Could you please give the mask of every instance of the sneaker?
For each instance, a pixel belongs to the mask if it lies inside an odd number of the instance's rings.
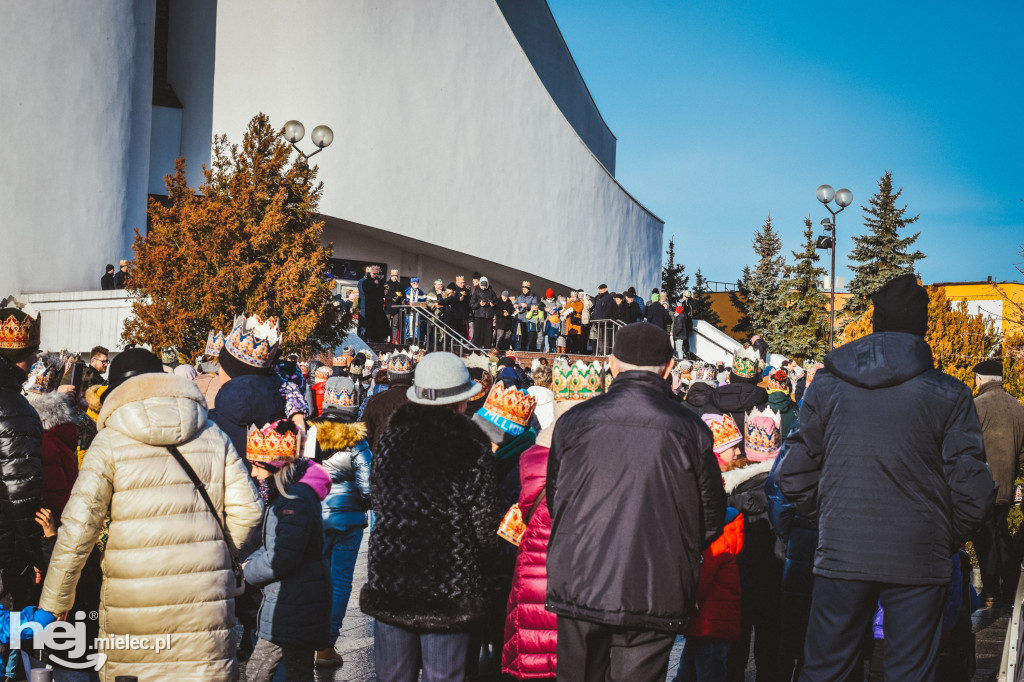
[[[343,657],[332,647],[327,647],[316,652],[315,666],[343,666]]]

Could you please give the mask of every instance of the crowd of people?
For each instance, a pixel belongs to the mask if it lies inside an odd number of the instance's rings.
[[[968,680],[973,662],[970,612],[978,605],[963,544],[973,538],[984,583],[981,599],[990,604],[1013,596],[1022,556],[1006,524],[1024,446],[1024,407],[1001,389],[1001,362],[988,359],[975,368],[979,393],[936,369],[926,342],[927,294],[910,276],[887,283],[875,296],[874,333],[836,349],[817,365],[770,364],[767,343],[755,337],[725,366],[681,359],[655,306],[617,331],[608,363],[540,359],[519,363],[514,350],[463,357],[411,347],[385,355],[345,348],[335,357],[282,356],[277,320],[239,314],[228,334],[213,332],[196,362],[172,349],[129,348],[113,357],[97,346],[86,363],[69,354],[39,352],[39,317],[11,303],[0,314],[0,572],[7,609],[0,609],[0,645],[9,643],[11,614],[40,626],[94,612],[83,648],[1,648],[6,678],[25,679],[25,662],[48,662],[56,680],[173,679],[234,680],[242,660],[248,680],[271,680],[280,665],[288,680],[312,681],[315,667],[342,665],[337,645],[352,594],[357,553],[368,533],[367,579],[355,599],[373,620],[375,677],[385,682],[531,679],[664,681],[673,644],[684,637],[676,680],[742,681],[752,653],[758,680]],[[103,649],[104,637],[171,637],[168,649]],[[507,311],[483,277],[470,299]],[[97,652],[106,655],[99,672],[83,669]],[[491,316],[473,335],[487,340]]]
[[[434,279],[432,291],[421,290],[419,277],[412,277],[408,288],[401,283],[398,270],[392,269],[388,280],[384,281],[380,266],[372,266],[358,283],[358,292],[347,305],[358,305],[358,335],[365,341],[424,345],[432,324],[438,327],[437,334],[455,333],[482,350],[542,352],[578,355],[610,352],[612,335],[606,321],[628,324],[646,320],[673,335],[677,357],[683,358],[694,317],[691,292],[686,292],[679,305],[671,306],[666,295],[655,288],[646,302],[633,286],[622,292],[612,292],[602,283],[593,297],[581,289],[558,295],[549,287],[542,295],[534,292],[529,281],[523,281],[519,292],[495,291],[487,277],[474,272],[468,287],[465,276],[460,275],[446,285],[442,279]],[[417,306],[428,310],[440,323],[414,311]]]

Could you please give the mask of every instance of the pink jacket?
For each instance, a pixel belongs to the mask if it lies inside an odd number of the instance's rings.
[[[545,500],[537,507],[519,546],[505,624],[502,672],[520,679],[548,678],[556,674],[557,619],[555,614],[545,610],[547,580],[546,561],[552,520]],[[549,448],[535,445],[523,452],[520,458],[521,491],[519,505],[525,517],[545,485]]]

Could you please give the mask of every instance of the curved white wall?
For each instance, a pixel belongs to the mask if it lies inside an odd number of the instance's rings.
[[[323,122],[335,130],[335,144],[316,158],[326,190],[320,208],[325,214],[429,242],[588,290],[606,280],[611,287],[648,291],[659,282],[663,224],[628,195],[598,161],[555,105],[497,6],[491,0],[410,0],[327,2],[323,0],[295,0],[286,5],[270,0],[219,0],[216,24],[213,131],[238,142],[250,118],[262,110],[278,126],[295,117],[310,129]],[[334,243],[337,254],[344,253],[344,244]]]
[[[154,3],[150,0],[98,0],[52,3],[29,0],[5,1],[0,29],[0,130],[4,131],[0,184],[0,291],[24,292],[98,289],[104,265],[129,257],[133,227],[145,228],[151,109]]]

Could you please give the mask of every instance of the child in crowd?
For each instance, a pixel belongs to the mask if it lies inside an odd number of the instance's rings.
[[[526,333],[525,346],[524,350],[533,351],[537,349],[537,337],[544,324],[544,314],[539,308],[539,304],[535,302],[531,304],[530,310],[526,314]]]

